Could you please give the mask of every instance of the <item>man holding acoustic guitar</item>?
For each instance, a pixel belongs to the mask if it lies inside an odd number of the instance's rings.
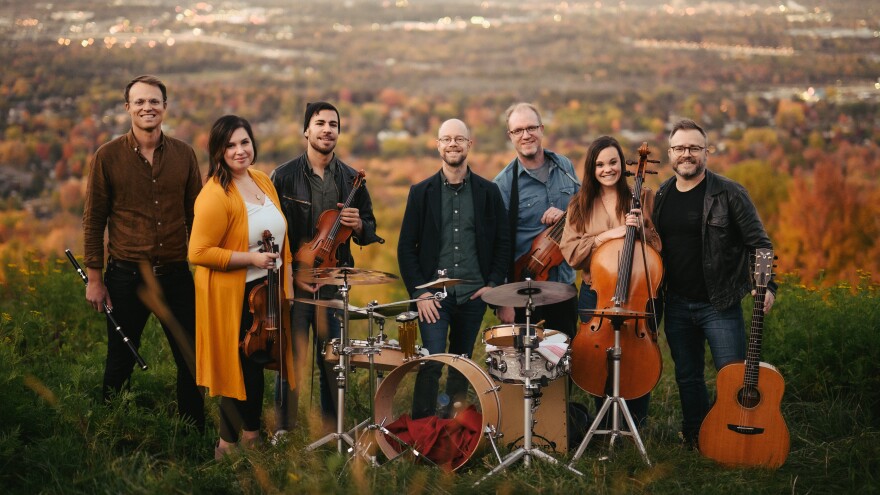
[[[653,221],[662,240],[665,271],[665,332],[674,362],[683,416],[682,433],[685,444],[692,448],[697,446],[700,427],[711,406],[704,375],[705,341],[709,344],[715,368],[719,370],[727,364],[743,360],[746,356],[745,326],[740,301],[751,290],[750,257],[758,248],[772,248],[770,240],[746,189],[738,183],[707,170],[708,139],[704,130],[692,120],[684,119],[674,124],[669,136],[669,156],[675,175],[661,185],[656,195]],[[775,299],[776,283],[770,278],[763,300],[763,313],[769,312]]]
[[[306,153],[277,167],[271,177],[281,200],[283,212],[287,220],[290,245],[299,269],[341,266],[354,266],[350,245],[351,237],[360,246],[385,241],[376,234],[376,222],[369,193],[364,184],[363,176],[339,159],[334,152],[340,131],[340,118],[337,108],[328,102],[307,103],[302,131],[307,141]],[[301,377],[307,376],[309,328],[316,343],[340,337],[340,322],[334,315],[338,310],[295,302],[291,312],[291,321],[297,380],[304,383]],[[288,387],[279,378],[276,382],[276,439],[296,424],[299,386],[285,398]],[[335,376],[325,367],[322,353],[315,351],[320,375],[321,408],[326,430],[332,429],[336,416]],[[337,286],[324,286],[295,281],[295,298],[333,299],[337,293]],[[303,258],[309,259],[306,267],[302,262]]]

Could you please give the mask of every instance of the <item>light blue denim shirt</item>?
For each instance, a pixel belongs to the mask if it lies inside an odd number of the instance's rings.
[[[512,181],[514,170],[518,173],[519,199],[518,224],[515,242],[515,253],[513,262],[528,251],[534,238],[548,227],[540,222],[542,215],[551,205],[565,212],[570,200],[579,189],[580,185],[570,160],[566,157],[545,149],[545,159],[550,165],[548,180],[545,184],[534,178],[530,172],[522,166],[517,157],[510,162],[494,179],[500,190],[505,206],[510,210],[510,201]],[[551,269],[548,280],[565,283],[575,283],[575,271],[564,261],[559,267]]]

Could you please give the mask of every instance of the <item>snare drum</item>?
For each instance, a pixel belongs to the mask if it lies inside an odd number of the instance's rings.
[[[494,326],[484,330],[483,339],[484,343],[500,347],[515,347],[516,336],[524,336],[526,331],[526,324],[508,324]],[[543,340],[544,331],[542,328],[532,325],[532,330],[538,341]]]
[[[561,332],[547,329],[543,333],[543,339],[539,345],[539,349],[532,349],[530,363],[531,378],[535,380],[547,379],[545,381],[552,381],[570,372],[569,341],[568,336]],[[496,380],[506,383],[525,383],[525,352],[513,347],[498,347],[487,344],[486,361],[489,374]]]
[[[409,361],[388,374],[379,387],[375,399],[375,423],[381,425],[387,425],[394,422],[399,416],[410,413],[412,397],[412,383],[401,386],[404,378],[411,371],[417,371],[421,363],[439,362],[457,370],[467,379],[474,397],[478,403],[482,423],[479,440],[473,443],[473,448],[454,465],[444,466],[454,471],[464,465],[486,440],[486,428],[499,432],[501,423],[501,404],[495,383],[476,363],[462,356],[444,353],[431,355]],[[388,460],[398,456],[401,446],[384,434],[377,434],[375,439]],[[430,451],[424,457],[431,459]],[[391,443],[398,445],[397,450]]]
[[[368,368],[370,364],[369,357],[372,353],[374,368],[380,371],[387,371],[395,369],[411,359],[406,358],[400,346],[391,343],[383,342],[370,346],[367,341],[350,339],[349,344],[350,350],[350,366],[358,368]],[[325,343],[323,354],[325,361],[329,363],[338,363],[341,352],[340,345],[340,339],[336,338]],[[421,354],[421,349],[417,347],[416,356]]]

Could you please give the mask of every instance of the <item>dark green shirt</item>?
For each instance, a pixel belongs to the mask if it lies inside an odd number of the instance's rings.
[[[337,210],[337,203],[342,202],[339,197],[339,192],[334,177],[337,172],[337,161],[335,155],[324,171],[323,178],[315,173],[311,163],[307,161],[309,168],[309,181],[311,188],[311,198],[312,202],[311,213],[313,225],[317,225],[318,219],[325,210]]]
[[[438,268],[447,270],[447,277],[467,280],[473,282],[460,284],[447,289],[448,297],[454,297],[458,304],[464,303],[480,288],[484,286],[477,255],[474,206],[473,202],[472,187],[470,183],[471,173],[468,169],[463,183],[454,185],[448,183],[445,177],[441,191],[441,211],[440,252]]]

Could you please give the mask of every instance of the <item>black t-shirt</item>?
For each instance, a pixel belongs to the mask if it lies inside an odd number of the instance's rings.
[[[663,258],[668,291],[695,300],[705,302],[709,301],[702,265],[702,226],[703,206],[706,190],[706,179],[688,192],[679,192],[674,184],[670,187],[660,213],[659,222],[661,226],[660,234],[663,247]]]

